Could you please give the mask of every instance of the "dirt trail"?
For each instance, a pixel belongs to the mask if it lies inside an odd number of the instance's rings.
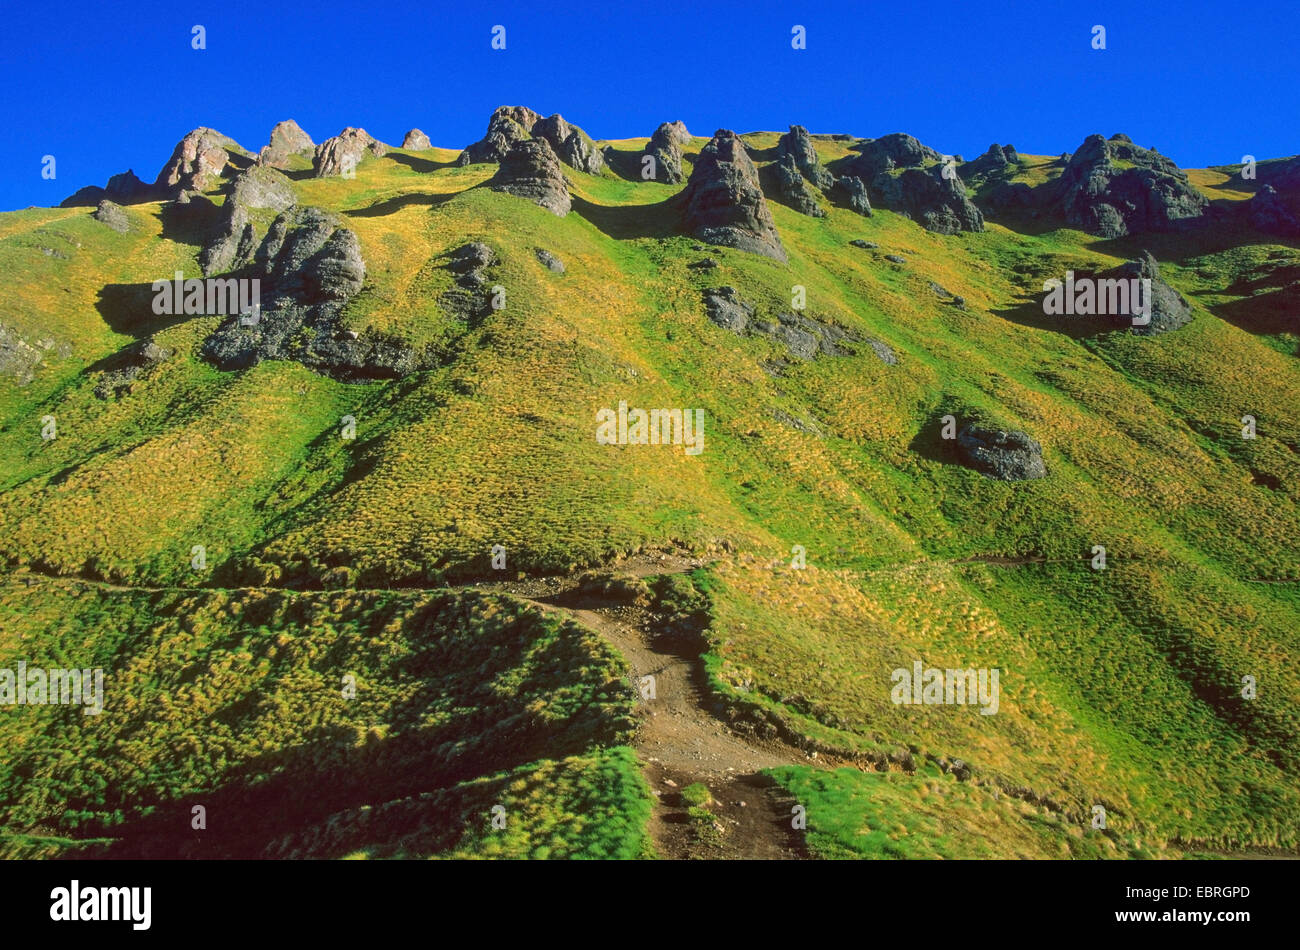
[[[791,801],[758,771],[767,767],[813,762],[808,754],[789,746],[735,734],[712,712],[701,660],[689,645],[664,636],[654,629],[654,618],[643,608],[578,593],[573,582],[545,579],[516,582],[483,582],[471,586],[486,590],[499,590],[534,601],[544,609],[565,614],[600,635],[624,657],[640,696],[637,747],[656,801],[649,828],[657,853],[664,858],[740,858],[783,859],[808,857],[800,833],[791,829]],[[668,556],[643,556],[612,566],[611,571],[640,577],[685,572],[702,565],[700,561]],[[706,806],[713,819],[690,815],[681,791],[696,782],[707,786],[713,801]],[[646,676],[653,677],[653,696],[642,685]]]

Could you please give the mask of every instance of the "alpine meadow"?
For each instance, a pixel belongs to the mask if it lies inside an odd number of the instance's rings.
[[[497,107],[471,144],[412,129],[387,143],[359,127],[305,130],[289,118],[245,144],[204,125],[184,135],[158,173],[63,187],[61,205],[0,212],[0,857],[11,858],[1165,859],[1300,855],[1300,155],[1190,169],[1112,129],[1082,128],[1054,154],[1027,154],[1006,143],[963,158],[902,132],[806,128],[794,110],[769,132],[689,127],[670,113],[645,138],[597,139],[619,116],[540,114],[522,103]],[[458,109],[450,101],[411,108],[412,118]]]

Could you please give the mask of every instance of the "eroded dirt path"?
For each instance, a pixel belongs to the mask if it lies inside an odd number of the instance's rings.
[[[578,593],[575,586],[558,578],[534,581],[481,583],[472,586],[507,592],[565,614],[598,634],[625,658],[639,696],[637,749],[656,800],[649,830],[657,852],[663,858],[733,858],[786,859],[807,857],[801,834],[790,827],[793,801],[759,771],[768,767],[817,761],[800,749],[732,732],[712,707],[701,661],[693,646],[657,631],[654,617],[646,609]],[[610,567],[613,572],[641,577],[690,571],[702,563],[672,556],[644,556]],[[681,791],[698,783],[707,787],[713,800],[705,806],[712,820],[697,812],[693,819]],[[653,695],[649,684],[641,678],[652,677]]]

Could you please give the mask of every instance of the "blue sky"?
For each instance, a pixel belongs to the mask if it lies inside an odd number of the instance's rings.
[[[201,124],[216,128],[256,151],[276,121],[294,117],[317,142],[354,124],[393,144],[414,125],[443,147],[459,147],[480,137],[493,107],[511,103],[563,114],[599,139],[647,135],[662,121],[681,118],[696,135],[724,126],[741,132],[803,124],[812,130],[874,136],[905,130],[941,151],[973,157],[995,140],[1034,154],[1073,150],[1086,134],[1123,132],[1190,168],[1300,152],[1300,2],[1107,2],[833,2],[801,3],[620,0],[614,3],[407,2],[170,2],[51,2],[8,6],[0,42],[4,135],[0,137],[0,209],[56,204],[74,191],[130,167],[151,182],[185,132]],[[1107,50],[1095,52],[1089,43],[1095,23],[1107,28]],[[57,179],[41,179],[41,159],[48,153],[57,159]],[[807,27],[807,50],[790,48],[794,24]],[[191,26],[206,27],[207,49],[191,49]],[[506,50],[490,49],[491,28],[506,26]]]

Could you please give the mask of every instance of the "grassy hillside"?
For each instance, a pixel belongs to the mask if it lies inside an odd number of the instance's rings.
[[[189,805],[206,801],[213,824],[235,810],[243,828],[218,854],[639,856],[651,800],[638,772],[622,661],[593,634],[512,600],[429,589],[490,573],[491,546],[505,545],[510,575],[573,572],[640,551],[673,550],[706,557],[708,675],[720,698],[809,741],[889,772],[780,772],[789,793],[811,799],[809,847],[830,856],[1148,856],[1182,848],[1299,848],[1300,443],[1298,330],[1281,288],[1300,271],[1298,247],[1234,229],[1104,240],[1042,222],[990,222],[985,232],[937,235],[890,211],[811,218],[769,202],[790,263],[700,244],[680,231],[675,187],[566,170],[575,204],[567,218],[482,186],[494,166],[454,166],[454,149],[366,157],[353,180],[290,173],[299,203],[336,211],[360,239],[368,276],[344,319],[440,352],[440,367],[392,381],[344,384],[287,361],[222,373],[197,356],[220,317],[158,317],[138,306],[140,286],[198,269],[199,237],[163,202],[128,206],[132,230],[119,235],[77,208],[0,213],[0,323],[30,342],[52,339],[30,384],[0,376],[0,663],[103,665],[109,686],[104,715],[35,706],[1,720],[12,755],[0,768],[0,836],[5,854],[58,854],[92,839],[103,853],[214,854],[188,831]],[[1191,324],[1163,336],[1095,335],[1044,315],[1036,299],[1045,278],[1119,264],[1146,248],[1194,309]],[[804,287],[811,316],[893,349],[893,366],[860,341],[846,354],[799,361],[768,337],[738,337],[707,319],[701,292],[728,284],[770,320]],[[1002,483],[960,466],[938,430],[947,415],[1023,430],[1042,443],[1048,478]],[[921,659],[928,666],[999,667],[1001,711],[891,704],[890,671]],[[595,443],[596,411],[619,405],[704,409],[705,450]],[[471,327],[438,306],[453,278],[442,255],[472,240],[494,248],[507,305]],[[175,354],[106,400],[94,391],[115,353],[148,336]],[[1190,180],[1217,203],[1246,199],[1224,170],[1196,170]],[[1025,156],[1014,180],[1038,184],[1059,173],[1049,157]],[[518,820],[495,838],[477,816],[497,800]],[[769,160],[776,133],[745,137],[759,163]],[[933,771],[955,757],[970,765],[970,784]],[[349,670],[367,687],[345,704],[337,682]],[[1093,804],[1108,808],[1110,835],[1087,830]],[[823,163],[847,156],[847,143],[816,140]],[[563,260],[562,275],[538,262],[538,247]],[[808,569],[790,569],[793,546],[807,548]],[[1258,698],[1241,698],[1242,676],[1257,678]],[[1090,568],[1093,546],[1107,548],[1107,569]],[[1258,439],[1240,437],[1245,414],[1257,419]],[[342,416],[358,420],[355,440],[340,437]],[[58,438],[41,439],[44,416],[56,417]],[[191,567],[192,546],[205,546],[206,568]]]

